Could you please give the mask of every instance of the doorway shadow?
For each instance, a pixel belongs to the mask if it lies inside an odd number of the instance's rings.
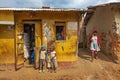
[[[91,59],[91,54],[90,50],[81,48],[79,48],[79,51],[78,56],[83,59],[88,60],[90,61]],[[109,62],[115,63],[111,57],[105,55],[104,53],[100,52],[98,54],[98,59]]]

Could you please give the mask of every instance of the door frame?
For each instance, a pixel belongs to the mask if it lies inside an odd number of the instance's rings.
[[[41,37],[41,45],[42,45],[42,21],[41,20],[22,20],[22,26],[21,27],[23,27],[24,30],[24,24],[36,24],[36,23],[39,23],[40,24],[41,30],[40,31],[41,31],[41,34],[40,37]],[[19,37],[16,35],[16,30],[18,29],[16,27],[18,27],[18,26],[15,26],[15,70],[18,70],[21,69],[22,67],[24,67],[24,61],[22,65],[19,69],[17,64],[18,62],[17,61],[19,60],[17,58],[19,55],[17,55],[17,51],[16,50],[17,50],[17,45],[16,44],[18,43],[16,42],[16,37]],[[36,30],[35,30],[35,43],[36,43]],[[35,61],[36,61],[36,55],[35,55]],[[24,58],[24,54],[23,54],[23,58]],[[35,29],[37,26],[35,26]],[[36,44],[35,44],[35,47],[36,47]],[[35,65],[35,67],[37,66]],[[23,47],[24,48],[24,46]],[[35,62],[35,63],[37,63]],[[24,35],[24,34],[23,35]],[[24,45],[24,44],[23,44]],[[35,54],[36,54],[36,53]]]

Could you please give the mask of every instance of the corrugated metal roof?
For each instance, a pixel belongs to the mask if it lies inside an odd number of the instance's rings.
[[[51,8],[47,9],[39,8],[0,8],[0,10],[6,10],[19,11],[85,11],[87,10],[79,9],[74,9],[62,8]]]

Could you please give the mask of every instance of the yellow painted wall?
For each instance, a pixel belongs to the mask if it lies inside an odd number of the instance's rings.
[[[15,58],[14,55],[14,30],[12,30],[8,28],[8,25],[0,25],[0,64],[10,64],[14,63]]]
[[[44,27],[48,27],[51,32],[51,37],[50,42],[49,40],[47,45],[49,49],[49,47],[51,42],[54,41],[55,41],[55,44],[57,56],[57,60],[60,62],[69,62],[76,61],[77,55],[76,56],[77,48],[77,30],[68,30],[68,24],[70,21],[63,20],[65,21],[62,21],[66,23],[65,27],[66,29],[65,30],[66,36],[66,40],[60,40],[62,41],[58,40],[55,40],[56,33],[55,32],[55,20],[42,20],[43,26],[43,35],[44,33]],[[75,29],[77,26],[77,25],[69,24],[72,25]],[[74,21],[72,21],[76,23],[78,22]],[[47,37],[49,37],[48,35]],[[43,41],[45,41],[44,39]],[[45,45],[45,42],[44,43]]]
[[[68,30],[68,22],[77,22],[78,18],[77,14],[79,14],[79,12],[70,11],[68,12],[61,12],[63,11],[59,12],[45,11],[46,12],[42,11],[44,12],[35,12],[33,16],[33,12],[31,15],[31,12],[17,12],[15,13],[16,19],[15,18],[16,24],[17,24],[16,27],[18,27],[17,25],[21,25],[22,25],[22,21],[25,20],[41,20],[42,24],[42,35],[41,40],[42,38],[42,44],[45,44],[45,45],[49,46],[49,44],[51,41],[55,41],[56,46],[57,58],[58,62],[71,62],[76,61],[77,56],[76,58],[77,53],[76,55],[77,49],[77,30]],[[56,41],[55,38],[55,21],[61,21],[66,23],[66,40],[62,41]],[[46,40],[44,34],[44,28],[47,27],[50,29],[52,35],[50,41],[46,44],[45,40]],[[74,26],[72,27],[78,27],[76,26],[72,25]],[[63,49],[64,47],[64,51]]]
[[[10,25],[1,25],[0,23],[0,64],[13,64],[15,62],[14,51],[14,30],[11,30],[7,27]],[[14,18],[13,11],[2,11],[1,9],[0,14],[0,21],[14,21]]]
[[[0,9],[0,21],[14,21],[14,15],[13,11],[1,11]]]
[[[69,40],[64,41],[60,42],[56,42],[56,48],[57,56],[57,60],[61,62],[69,62],[76,61],[77,56],[76,58],[77,54],[76,55],[77,50],[77,36],[71,36],[71,39]]]

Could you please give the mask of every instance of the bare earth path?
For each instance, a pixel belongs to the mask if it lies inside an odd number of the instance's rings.
[[[17,71],[10,70],[0,71],[0,80],[120,80],[120,65],[113,62],[111,60],[101,53],[100,52],[99,57],[98,59],[93,61],[94,62],[90,62],[90,54],[87,50],[81,49],[79,49],[79,56],[77,62],[75,63],[71,66],[70,67],[58,68],[57,73],[47,73],[49,72],[42,73],[38,73],[38,70],[34,70],[33,68],[27,68],[25,67]]]

